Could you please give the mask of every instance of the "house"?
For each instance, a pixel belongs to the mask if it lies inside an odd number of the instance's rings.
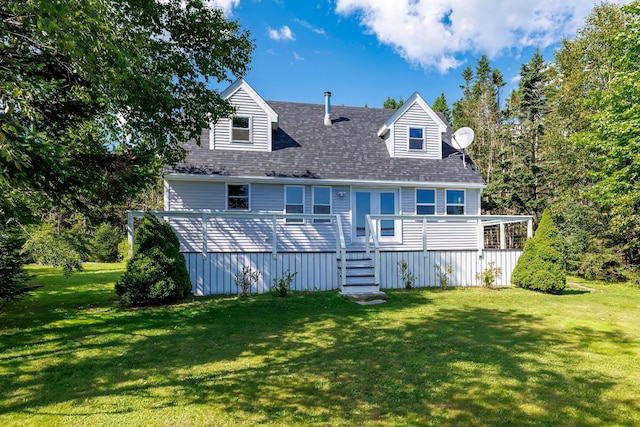
[[[503,269],[497,283],[506,284],[522,249],[484,248],[484,228],[497,226],[504,236],[504,224],[526,223],[531,234],[530,217],[490,217],[481,215],[481,195],[485,183],[469,158],[452,145],[452,129],[441,114],[435,113],[417,92],[398,110],[331,106],[331,93],[324,93],[324,104],[264,101],[246,81],[239,79],[221,94],[236,106],[235,116],[223,119],[203,130],[199,144],[190,140],[186,159],[166,174],[164,184],[164,212],[157,212],[169,221],[178,236],[189,267],[195,294],[236,293],[235,276],[244,266],[261,272],[253,292],[267,291],[275,278],[296,271],[294,289],[341,289],[343,293],[374,291],[381,288],[404,287],[398,264],[403,261],[416,277],[415,287],[438,285],[443,276],[452,285],[478,285],[477,274],[493,264]]]

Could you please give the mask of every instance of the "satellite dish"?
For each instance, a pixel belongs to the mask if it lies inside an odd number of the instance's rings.
[[[463,150],[469,146],[473,142],[474,138],[474,132],[471,128],[467,127],[462,127],[456,131],[453,135],[453,143],[454,147],[460,150]]]
[[[462,127],[453,134],[452,143],[453,146],[462,152],[463,168],[466,168],[466,162],[465,158],[466,154],[465,155],[464,149],[468,147],[472,143],[474,139],[474,132],[471,128],[467,127]]]

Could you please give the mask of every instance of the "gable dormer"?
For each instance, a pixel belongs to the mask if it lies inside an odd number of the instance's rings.
[[[215,150],[272,151],[272,132],[278,129],[278,116],[275,112],[244,79],[238,79],[220,94],[222,98],[230,101],[236,110],[233,116],[228,118],[223,118],[209,127],[209,148]]]
[[[378,132],[378,136],[384,139],[388,151],[391,157],[442,159],[442,135],[447,129],[447,124],[431,108],[420,95],[416,92],[389,118]]]

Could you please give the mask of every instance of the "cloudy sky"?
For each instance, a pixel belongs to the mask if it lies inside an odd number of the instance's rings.
[[[416,90],[431,104],[440,93],[444,93],[450,105],[461,96],[462,70],[468,66],[474,67],[481,54],[489,55],[492,67],[498,67],[509,84],[504,90],[508,92],[516,85],[521,63],[529,61],[536,46],[543,52],[545,59],[550,60],[561,39],[573,37],[597,1],[592,0],[275,0],[208,0],[225,9],[227,16],[238,21],[252,33],[256,46],[247,81],[266,100],[322,103],[323,91],[331,91],[333,104],[380,107],[388,96],[406,99]],[[620,0],[614,2],[627,4],[630,0]]]

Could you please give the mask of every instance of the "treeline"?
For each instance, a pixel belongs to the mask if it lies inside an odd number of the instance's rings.
[[[484,192],[483,211],[489,214],[528,214],[538,219],[545,208],[549,208],[564,237],[565,252],[570,270],[587,277],[614,280],[636,276],[640,263],[640,0],[624,6],[603,3],[595,7],[574,39],[564,41],[552,59],[547,59],[538,51],[521,67],[518,87],[502,99],[505,83],[500,71],[492,67],[487,56],[482,56],[474,67],[463,70],[463,97],[452,105],[454,128],[469,126],[475,130],[475,143],[468,149],[487,186]]]

